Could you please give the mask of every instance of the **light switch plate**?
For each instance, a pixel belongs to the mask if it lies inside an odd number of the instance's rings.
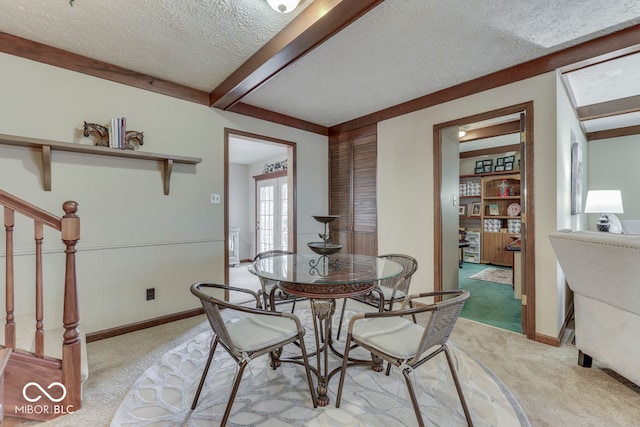
[[[213,204],[219,204],[221,203],[220,194],[211,194],[210,199],[210,203]]]

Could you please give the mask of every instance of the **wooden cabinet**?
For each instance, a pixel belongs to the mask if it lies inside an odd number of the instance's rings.
[[[331,241],[344,244],[342,252],[377,256],[377,199],[376,195],[377,151],[377,137],[375,133],[353,137],[352,139],[331,141],[329,147],[329,165],[330,215],[340,215],[339,219],[329,224]]]
[[[513,267],[513,253],[504,248],[513,241],[512,237],[520,234],[521,219],[520,214],[520,174],[511,174],[507,175],[482,177],[482,224],[483,228],[482,235],[482,263]]]
[[[482,263],[513,267],[513,252],[505,250],[506,246],[513,241],[511,237],[514,234],[499,232],[483,232],[482,243]]]

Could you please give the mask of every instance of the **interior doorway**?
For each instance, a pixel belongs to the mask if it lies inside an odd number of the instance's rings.
[[[224,208],[225,266],[225,283],[257,290],[259,282],[255,276],[245,274],[248,264],[264,245],[271,245],[295,251],[296,245],[296,143],[230,129],[225,129],[224,160]],[[239,252],[238,264],[230,255],[230,250]],[[233,282],[230,272],[233,268]]]
[[[484,139],[489,135],[485,132],[494,132],[495,136],[510,134],[514,133],[518,135],[517,141],[508,148],[502,147],[486,148],[484,153],[500,153],[510,150],[519,152],[520,167],[511,164],[511,175],[518,171],[519,213],[517,217],[520,224],[521,248],[519,257],[522,261],[514,271],[514,277],[521,284],[521,330],[531,339],[535,339],[535,310],[534,243],[533,238],[526,238],[534,235],[533,196],[533,103],[529,102],[485,113],[454,120],[434,126],[434,191],[441,196],[434,199],[434,216],[435,290],[458,287],[458,262],[460,250],[453,242],[459,238],[460,221],[451,221],[452,216],[466,216],[466,209],[473,208],[473,203],[463,203],[460,198],[461,152],[462,140]],[[504,219],[496,230],[487,230],[498,232],[485,235],[492,239],[505,237],[507,233],[502,234],[502,225],[509,225],[507,213],[499,212],[508,208],[507,200],[499,200],[496,193],[496,200],[487,200],[486,204],[482,198],[478,198],[480,213],[476,226],[482,235],[485,228],[484,215],[490,216],[489,209],[497,209],[495,220]],[[492,161],[491,173],[503,176],[502,164],[497,172],[493,168],[497,165]],[[489,264],[501,264],[500,259],[489,260]],[[466,131],[467,135],[458,137],[459,131]],[[483,175],[476,172],[474,163],[474,173],[468,175]],[[480,251],[477,255],[482,261],[483,255]],[[506,156],[501,156],[503,164]],[[494,242],[499,247],[505,246]],[[500,185],[501,180],[494,184]]]

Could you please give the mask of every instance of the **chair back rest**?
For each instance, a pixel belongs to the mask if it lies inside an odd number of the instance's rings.
[[[231,351],[235,354],[235,347],[227,330],[226,325],[220,313],[220,307],[225,308],[233,308],[233,304],[227,303],[216,298],[200,290],[202,284],[196,283],[191,286],[191,292],[200,299],[202,305],[208,320],[214,333],[223,344]],[[223,289],[222,285],[218,286],[214,285],[209,287]]]
[[[416,359],[419,359],[421,355],[433,346],[446,344],[464,306],[470,295],[469,291],[463,290],[457,290],[453,291],[448,291],[438,292],[439,295],[454,295],[454,297],[434,304],[431,312],[431,316],[425,328],[425,331],[419,345],[416,355]]]
[[[284,250],[269,250],[258,253],[253,260],[254,261],[261,259],[278,255],[291,255],[295,253],[290,251]],[[260,277],[260,280],[263,292],[268,292],[268,289],[277,284],[277,281]]]
[[[388,254],[379,256],[380,258],[384,258],[398,263],[402,266],[403,270],[400,275],[387,279],[381,280],[378,285],[389,288],[394,288],[399,281],[403,280],[398,289],[408,295],[408,291],[411,281],[412,275],[416,272],[418,265],[417,260],[411,256],[400,254]]]

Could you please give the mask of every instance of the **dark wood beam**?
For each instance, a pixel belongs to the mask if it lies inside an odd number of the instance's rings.
[[[577,112],[579,120],[583,121],[629,113],[633,112],[640,111],[640,95],[639,95],[629,97],[580,107],[577,108]]]
[[[226,110],[288,66],[375,7],[385,0],[315,0],[308,6],[280,32],[210,93],[209,98],[209,106]]]
[[[467,130],[465,136],[458,138],[461,143],[473,141],[486,138],[506,135],[520,132],[520,122],[517,120],[515,121],[475,129]]]
[[[640,24],[569,48],[558,52],[471,80],[467,82],[420,97],[355,119],[347,122],[330,127],[330,135],[364,126],[464,97],[477,93],[536,76],[572,64],[632,46],[640,44]]]
[[[466,158],[477,157],[486,155],[490,155],[514,151],[520,151],[520,144],[511,144],[513,145],[502,146],[483,149],[476,150],[465,152],[460,152],[460,158]]]
[[[8,34],[0,32],[0,51],[9,54],[93,76],[173,97],[201,104],[208,105],[208,93],[136,72],[117,66],[42,44]]]
[[[323,126],[285,115],[243,103],[237,103],[228,109],[228,111],[260,119],[311,132],[322,135],[328,136],[328,127]]]
[[[640,134],[640,126],[631,126],[627,127],[600,131],[590,132],[586,134],[587,141],[591,141],[605,139],[620,137],[624,136],[635,135]]]

